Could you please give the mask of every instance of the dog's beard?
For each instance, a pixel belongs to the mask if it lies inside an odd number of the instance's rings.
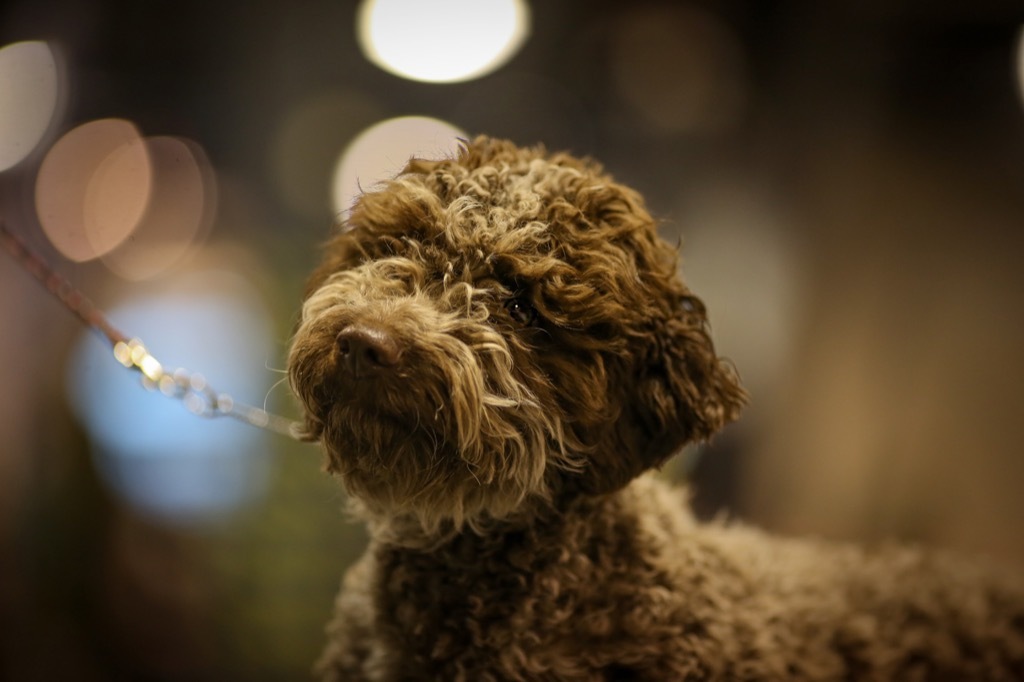
[[[380,317],[380,305],[371,305],[349,287],[327,286],[310,296],[290,353],[289,370],[292,385],[306,408],[311,434],[322,442],[327,455],[327,468],[340,477],[348,493],[359,500],[361,511],[380,525],[414,526],[427,537],[468,525],[474,527],[513,515],[528,502],[549,498],[549,467],[567,468],[569,460],[564,451],[561,421],[551,410],[544,410],[513,369],[507,341],[488,323],[486,307],[462,304],[460,312],[438,313],[431,298],[412,296],[389,302],[387,315]],[[404,344],[402,367],[371,378],[356,378],[339,373],[335,338],[339,330],[371,313]],[[328,297],[345,305],[324,306]]]

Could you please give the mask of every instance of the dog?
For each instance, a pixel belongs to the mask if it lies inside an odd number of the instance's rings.
[[[463,144],[455,158],[412,159],[397,177],[361,195],[326,245],[323,261],[310,278],[288,361],[289,380],[304,409],[304,437],[323,443],[327,469],[341,479],[355,514],[369,525],[371,545],[345,576],[317,674],[326,680],[809,680],[1024,679],[1024,589],[1016,576],[961,559],[908,547],[865,548],[775,537],[736,523],[700,523],[689,513],[686,495],[650,473],[688,443],[706,441],[737,417],[747,398],[733,367],[714,353],[705,306],[680,279],[677,250],[661,239],[639,193],[617,182],[594,161],[480,136]]]

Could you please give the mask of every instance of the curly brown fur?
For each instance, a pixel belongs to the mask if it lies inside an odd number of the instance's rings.
[[[329,470],[338,475],[372,532],[371,547],[346,577],[319,672],[328,680],[895,679],[1010,679],[1024,675],[1024,589],[976,566],[906,549],[876,551],[770,539],[748,528],[696,524],[679,493],[645,475],[688,442],[706,440],[736,416],[746,397],[731,369],[714,353],[703,306],[677,276],[677,252],[661,240],[639,194],[613,181],[596,163],[482,137],[464,145],[457,159],[412,160],[402,175],[359,198],[310,281],[289,362],[290,381],[305,407],[307,436],[323,442]]]

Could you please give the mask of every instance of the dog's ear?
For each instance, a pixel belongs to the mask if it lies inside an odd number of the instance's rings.
[[[596,288],[615,293],[620,305],[616,310],[617,331],[627,350],[609,362],[609,405],[618,415],[594,430],[587,439],[593,446],[592,464],[582,476],[584,491],[605,492],[622,487],[645,470],[658,466],[688,443],[707,440],[738,415],[747,398],[732,367],[717,356],[710,335],[704,304],[686,288],[678,273],[678,251],[659,237],[655,223],[638,193],[605,177],[601,183],[585,182],[572,201],[593,231],[579,231],[575,236],[593,234],[602,241],[591,248],[606,254],[615,267],[588,266],[588,278],[606,275]]]
[[[633,374],[622,378],[621,415],[614,425],[615,435],[609,440],[619,452],[604,452],[588,473],[587,489],[592,493],[608,492],[622,487],[645,470],[659,466],[688,443],[706,441],[737,416],[747,397],[732,366],[716,355],[709,333],[703,304],[695,296],[685,293],[677,297],[675,313],[656,323],[646,352],[635,355],[636,365],[623,371]]]
[[[655,434],[660,434],[646,453],[658,464],[688,442],[707,440],[738,415],[747,397],[732,366],[718,357],[710,337],[704,304],[696,297],[686,292],[676,303],[676,313],[666,320],[660,334],[656,332],[654,351],[640,369],[644,373],[639,384],[634,409],[640,421]]]

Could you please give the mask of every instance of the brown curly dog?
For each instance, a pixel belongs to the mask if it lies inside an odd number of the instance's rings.
[[[318,673],[330,680],[657,680],[1024,679],[1024,591],[1015,577],[914,549],[874,550],[774,539],[739,525],[697,523],[687,510],[685,495],[645,474],[689,442],[706,440],[736,416],[746,398],[732,369],[714,354],[704,307],[677,275],[677,252],[660,238],[640,196],[603,173],[596,163],[481,137],[465,145],[456,159],[413,160],[397,178],[361,196],[326,250],[326,258],[311,278],[289,361],[290,381],[305,407],[307,436],[323,442],[329,470],[340,477],[358,515],[369,523],[372,545],[345,578]]]

